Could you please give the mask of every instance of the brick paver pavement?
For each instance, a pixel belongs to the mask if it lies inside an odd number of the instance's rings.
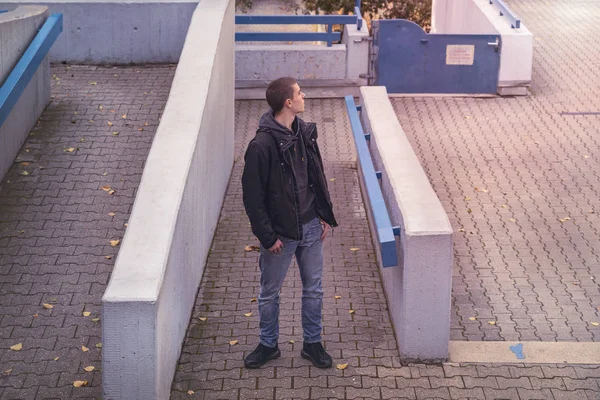
[[[112,247],[109,242],[123,236],[147,154],[168,94],[175,68],[168,66],[138,67],[101,67],[56,65],[52,67],[53,75],[52,88],[53,100],[32,132],[0,187],[0,399],[101,398],[101,324],[99,320],[102,297],[119,247]],[[88,380],[88,387],[73,388],[74,380]],[[20,343],[23,350],[15,351],[9,348]],[[116,191],[111,195],[102,186],[109,186]],[[87,372],[84,367],[95,366],[95,371]]]
[[[495,340],[600,341],[600,326],[591,325],[600,321],[600,91],[600,31],[596,28],[600,15],[600,2],[580,0],[558,1],[514,0],[509,2],[535,36],[533,84],[528,97],[487,99],[465,98],[395,98],[393,103],[404,128],[450,218],[454,230],[455,266],[453,280],[453,309],[451,339],[456,340]],[[564,112],[596,112],[596,115],[560,115]]]

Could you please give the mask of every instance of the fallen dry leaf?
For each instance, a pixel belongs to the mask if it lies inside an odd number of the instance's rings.
[[[22,170],[21,175],[28,176],[29,174],[29,172],[27,171],[23,171]]]
[[[111,190],[111,187],[109,186],[104,186],[100,188],[102,189],[102,190],[107,192]]]
[[[244,250],[247,252],[255,251],[259,251],[260,249],[260,247],[258,246],[252,245],[249,245],[245,246]]]
[[[355,310],[351,309],[349,310],[349,314],[354,314],[355,312]]]
[[[85,367],[84,370],[88,372],[92,372],[95,368],[94,366],[87,366],[89,367]]]
[[[469,197],[465,197],[465,201],[469,201],[472,199]]]
[[[120,242],[120,240],[112,240],[111,239],[110,244],[112,247],[116,247]]]
[[[337,364],[336,367],[337,369],[342,370],[346,369],[348,365],[348,363],[344,363],[346,364]]]
[[[113,257],[109,255],[105,256],[105,259],[111,260]]]
[[[100,318],[94,318],[90,320],[93,322],[99,322],[100,320]]]
[[[474,321],[478,320],[477,319],[476,317],[470,317],[469,320]]]
[[[88,382],[89,381],[74,381],[73,386],[77,388],[84,386],[87,386]]]
[[[252,298],[250,302],[252,303],[253,302],[257,302],[257,298],[255,297],[253,298]]]
[[[119,132],[117,131],[113,132],[112,133],[113,136],[118,136],[119,134]]]
[[[12,372],[12,368],[10,369],[8,369],[4,371],[4,374],[10,374]]]
[[[571,219],[570,217],[566,217],[558,220],[561,222],[565,222],[571,220]]]
[[[330,178],[329,180],[333,182],[333,180],[334,182],[336,178]]]
[[[124,119],[128,118],[127,117],[127,114],[123,114],[121,117]]]
[[[58,361],[60,358],[61,357],[56,357],[55,356],[54,361]]]
[[[30,164],[30,162],[21,162],[21,165],[24,166],[29,166]]]
[[[289,340],[290,345],[291,344],[294,344],[296,342],[293,340]]]
[[[102,343],[98,343],[94,346],[97,348],[102,348]]]
[[[107,214],[112,217],[116,215],[115,214],[114,212],[111,212]]]
[[[491,325],[496,325],[496,321],[488,321],[488,324]]]
[[[88,317],[91,315],[91,312],[87,311],[84,311],[83,314],[83,316]]]
[[[359,248],[353,247],[349,249],[354,252],[355,252],[359,250]]]
[[[90,82],[90,84],[95,86],[96,84],[97,86],[97,82]]]
[[[336,294],[335,299],[340,299],[343,297],[339,295],[337,295]]]
[[[52,304],[44,303],[43,306],[46,309],[53,309],[54,306]]]
[[[238,340],[232,340],[234,341],[230,341],[229,344],[232,345],[236,345],[238,342]]]
[[[88,352],[89,350],[90,349],[82,345],[81,348],[82,351],[84,352]]]
[[[583,159],[586,159],[591,158],[589,157],[591,156],[587,155],[582,156],[585,158]]]
[[[113,123],[110,121],[107,122],[108,126],[113,126]]]
[[[199,320],[202,321],[206,321],[207,319],[207,317],[199,317]]]
[[[189,395],[193,395],[195,392],[192,390],[188,390],[187,393]]]
[[[590,323],[594,326],[600,326],[600,323],[598,322],[592,322]]]
[[[70,152],[70,153],[75,151],[77,149],[73,148],[70,148],[66,149],[66,152]]]
[[[516,219],[512,218],[510,218],[509,221],[514,222],[516,222]]]
[[[252,314],[252,312],[247,313],[243,314],[247,317],[250,317]]]
[[[509,207],[505,204],[504,204],[500,207],[504,208],[508,208]]]
[[[10,349],[14,351],[18,351],[22,350],[23,346],[22,343],[18,343],[18,344],[11,346]]]
[[[115,192],[115,190],[113,189],[109,190],[108,193],[109,195],[113,195]]]
[[[465,229],[463,228],[461,228],[457,231],[461,232],[465,232]]]

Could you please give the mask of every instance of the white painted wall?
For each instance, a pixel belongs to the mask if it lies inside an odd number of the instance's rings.
[[[146,164],[127,230],[108,286],[103,298],[103,391],[105,399],[169,399],[171,383],[222,204],[233,164],[234,142],[234,0],[202,0],[195,10],[167,103]]]
[[[45,57],[6,120],[0,128],[0,180],[7,173],[26,138],[50,100],[50,84],[51,78],[48,57]],[[0,83],[3,84],[45,22],[49,15],[48,8],[39,6],[22,6],[10,12],[0,14]]]
[[[500,34],[502,39],[501,58],[499,77],[499,93],[504,94],[527,94],[526,87],[530,85],[532,74],[533,52],[533,36],[522,21],[519,29],[512,29],[507,17],[501,16],[496,6],[492,4],[487,0],[433,0],[432,21],[432,33],[441,34]]]
[[[450,331],[450,321],[453,253],[452,240],[452,230],[448,217],[430,183],[400,124],[389,100],[385,87],[361,87],[361,121],[366,132],[371,132],[370,149],[376,170],[382,171],[382,192],[386,202],[392,224],[401,228],[401,235],[397,245],[399,266],[383,268],[379,259],[380,271],[401,357],[405,361],[438,362],[447,359]]]
[[[50,52],[51,62],[86,63],[96,64],[111,63],[125,64],[130,63],[154,63],[177,62],[181,53],[191,17],[199,0],[108,0],[104,1],[68,0],[44,0],[40,2],[30,1],[10,0],[0,2],[0,9],[11,9],[24,4],[39,4],[47,6],[51,13],[63,13],[64,30]]]

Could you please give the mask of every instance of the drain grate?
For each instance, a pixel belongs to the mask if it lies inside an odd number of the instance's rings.
[[[561,112],[559,113],[561,116],[564,115],[580,116],[595,115],[600,115],[600,112]]]

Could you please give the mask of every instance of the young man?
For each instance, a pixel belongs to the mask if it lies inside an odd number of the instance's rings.
[[[260,342],[257,348],[244,359],[247,368],[257,368],[281,355],[278,347],[279,325],[279,293],[293,256],[297,259],[302,282],[302,321],[304,342],[301,356],[320,368],[330,368],[333,360],[326,352],[321,343],[322,319],[322,272],[323,266],[322,243],[331,228],[337,226],[334,216],[323,168],[323,163],[317,143],[317,132],[315,123],[307,123],[296,116],[304,111],[304,95],[294,78],[280,78],[270,83],[266,92],[266,99],[272,110],[261,117],[256,135],[249,144],[245,156],[245,164],[242,180],[244,206],[251,223],[252,231],[260,242],[259,266],[261,271],[260,292],[258,300],[260,319]]]

